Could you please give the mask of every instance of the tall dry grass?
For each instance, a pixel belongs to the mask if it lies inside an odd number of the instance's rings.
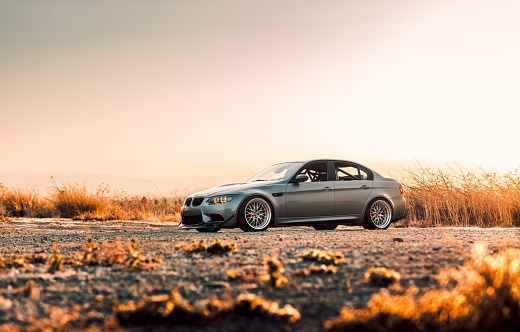
[[[396,176],[403,184],[407,201],[407,216],[400,224],[424,227],[437,226],[520,227],[520,169],[503,174],[495,172],[486,172],[481,167],[477,173],[459,166],[451,167],[448,171],[436,170],[419,165],[414,169],[404,169]],[[60,217],[87,220],[161,220],[180,221],[180,209],[187,194],[172,194],[168,197],[151,195],[141,196],[130,195],[122,191],[112,190],[105,183],[90,192],[84,185],[72,184],[57,185],[55,182],[50,194],[43,196],[35,191],[6,188],[0,184],[0,216],[13,217]]]
[[[145,196],[130,195],[122,191],[112,191],[107,184],[102,184],[94,190],[88,190],[85,185],[73,184],[65,184],[60,186],[55,183],[50,192],[44,196],[36,191],[6,188],[0,184],[0,215],[10,217],[25,217],[42,218],[55,217],[70,218],[80,220],[147,220],[170,221],[180,221],[180,210],[186,195],[173,193],[170,197],[157,196],[149,194]]]
[[[407,215],[404,224],[423,226],[441,226],[516,227],[520,226],[520,173],[518,169],[502,174],[495,172],[488,172],[481,168],[476,172],[469,170],[461,166],[450,167],[448,171],[435,170],[419,165],[414,169],[404,170],[398,177],[404,186],[407,203]]]

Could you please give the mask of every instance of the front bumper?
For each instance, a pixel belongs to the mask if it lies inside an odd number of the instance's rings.
[[[230,202],[223,204],[208,204],[208,197],[188,197],[181,209],[181,215],[182,219],[179,228],[188,229],[204,229],[227,228],[236,227],[238,210],[244,197],[245,196],[235,195],[234,199]]]

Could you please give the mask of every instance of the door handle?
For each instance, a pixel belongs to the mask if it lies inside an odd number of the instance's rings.
[[[371,188],[369,186],[365,185],[361,186],[360,188],[365,190]]]
[[[333,188],[329,187],[325,187],[324,190],[327,191],[331,190]]]

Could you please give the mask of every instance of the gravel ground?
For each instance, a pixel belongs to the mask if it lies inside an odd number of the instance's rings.
[[[162,256],[163,262],[148,270],[130,268],[124,265],[104,266],[86,266],[64,265],[62,271],[51,274],[46,272],[47,264],[34,262],[23,267],[0,267],[0,330],[36,329],[43,327],[66,330],[89,329],[149,330],[150,327],[120,326],[114,316],[114,304],[138,301],[144,295],[168,294],[175,288],[190,303],[216,295],[219,299],[233,299],[243,293],[252,293],[283,305],[290,304],[300,312],[302,318],[290,326],[280,321],[236,316],[204,326],[177,326],[175,331],[255,331],[266,330],[321,331],[325,321],[338,315],[342,306],[364,307],[372,295],[381,289],[369,284],[365,278],[365,273],[369,267],[385,267],[401,273],[401,286],[415,284],[421,292],[438,287],[434,277],[442,269],[461,266],[468,257],[474,242],[487,242],[492,252],[506,245],[519,246],[520,230],[516,228],[391,228],[385,231],[370,231],[357,227],[340,227],[333,231],[316,231],[312,228],[300,227],[271,229],[261,233],[245,233],[239,230],[223,230],[215,234],[180,230],[172,223],[128,222],[78,222],[67,220],[48,220],[17,219],[0,224],[0,257],[37,254],[50,259],[55,242],[66,260],[75,260],[84,247],[87,236],[91,236],[97,243],[113,243],[117,236],[125,245],[133,237],[137,238],[140,251],[146,257]],[[290,282],[277,289],[257,279],[228,280],[228,271],[259,273],[265,270],[263,258],[277,256],[284,266],[284,274]],[[341,252],[346,258],[337,266],[337,274],[307,274],[303,273],[312,263],[299,258],[300,253],[312,249]],[[175,248],[183,243],[190,243],[204,239],[211,243],[214,238],[236,243],[237,250],[230,254],[221,255],[205,253],[188,254]],[[26,294],[16,292],[30,280],[34,281],[34,290]]]

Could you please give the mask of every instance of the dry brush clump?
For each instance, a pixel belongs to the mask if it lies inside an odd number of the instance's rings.
[[[135,325],[204,325],[233,315],[253,318],[258,317],[265,319],[277,320],[286,323],[293,323],[300,319],[300,312],[289,304],[281,308],[278,303],[269,301],[260,296],[252,294],[240,294],[235,300],[229,299],[224,301],[213,297],[201,300],[191,305],[183,298],[175,288],[169,295],[144,296],[137,304],[132,301],[125,304],[117,304],[114,311],[119,322],[122,326]]]
[[[0,256],[0,268],[19,268],[24,267],[28,264],[36,264],[45,263],[45,259],[43,256],[35,254],[31,255],[22,255],[12,254],[5,257]]]
[[[309,261],[313,261],[324,264],[329,264],[338,265],[342,263],[344,259],[344,255],[340,252],[325,251],[316,249],[312,249],[307,251],[300,254],[300,257],[304,260]]]
[[[289,278],[284,275],[284,269],[283,265],[278,258],[276,253],[269,257],[265,257],[263,261],[263,268],[258,268],[247,270],[228,270],[226,276],[227,280],[234,281],[244,281],[248,282],[252,281],[267,284],[276,289],[280,288],[289,282]]]
[[[264,265],[268,273],[262,277],[261,280],[270,284],[274,288],[279,288],[289,282],[288,278],[284,276],[284,270],[283,265],[278,259],[276,255],[271,256],[273,257],[266,257],[264,260]]]
[[[97,220],[101,221],[110,220],[149,220],[180,221],[180,212],[184,199],[183,195],[174,194],[170,197],[140,196],[133,196],[121,191],[113,191],[104,182],[94,190],[89,190],[85,185],[73,184],[66,184],[58,185],[53,179],[53,186],[48,196],[42,196],[39,192],[19,189],[13,189],[7,188],[0,184],[0,217],[2,221],[8,221],[10,217],[21,217],[44,218],[56,217],[69,218],[77,220]]]
[[[403,223],[412,225],[431,226],[439,226],[443,225],[492,227],[496,226],[515,227],[520,226],[520,169],[503,174],[499,174],[495,172],[487,172],[482,169],[478,172],[474,172],[461,167],[453,168],[449,171],[434,170],[420,165],[415,169],[408,169],[403,171],[399,177],[405,189],[405,196],[407,200],[407,216]]]
[[[471,260],[468,260],[462,268],[443,271],[437,277],[441,289],[431,290],[418,297],[417,287],[411,287],[403,294],[392,295],[386,288],[374,295],[364,309],[343,308],[339,317],[325,322],[325,328],[330,331],[448,331],[520,331],[520,249],[509,248],[492,255],[487,253],[486,245],[478,244],[474,248]]]
[[[393,270],[382,267],[374,267],[376,268],[371,268],[365,273],[365,277],[371,285],[382,287],[387,287],[394,283],[398,283],[401,279],[401,275],[397,272]]]
[[[52,204],[48,199],[42,198],[37,191],[24,190],[20,189],[9,189],[0,184],[0,216],[3,221],[8,221],[10,217],[20,217],[43,218],[53,217],[54,213]]]
[[[126,247],[121,243],[118,237],[113,243],[99,245],[91,237],[87,237],[85,245],[82,252],[77,253],[77,260],[73,264],[81,266],[108,266],[121,265],[133,268],[148,270],[155,269],[158,265],[162,263],[162,256],[160,255],[154,258],[150,258],[142,255],[138,247],[138,242],[135,237],[130,240]]]
[[[226,254],[234,252],[237,248],[236,243],[232,242],[224,243],[216,237],[213,243],[209,244],[208,245],[205,239],[203,239],[198,242],[194,242],[190,244],[185,243],[175,246],[175,250],[181,250],[185,253],[195,253],[206,252],[212,254]]]

